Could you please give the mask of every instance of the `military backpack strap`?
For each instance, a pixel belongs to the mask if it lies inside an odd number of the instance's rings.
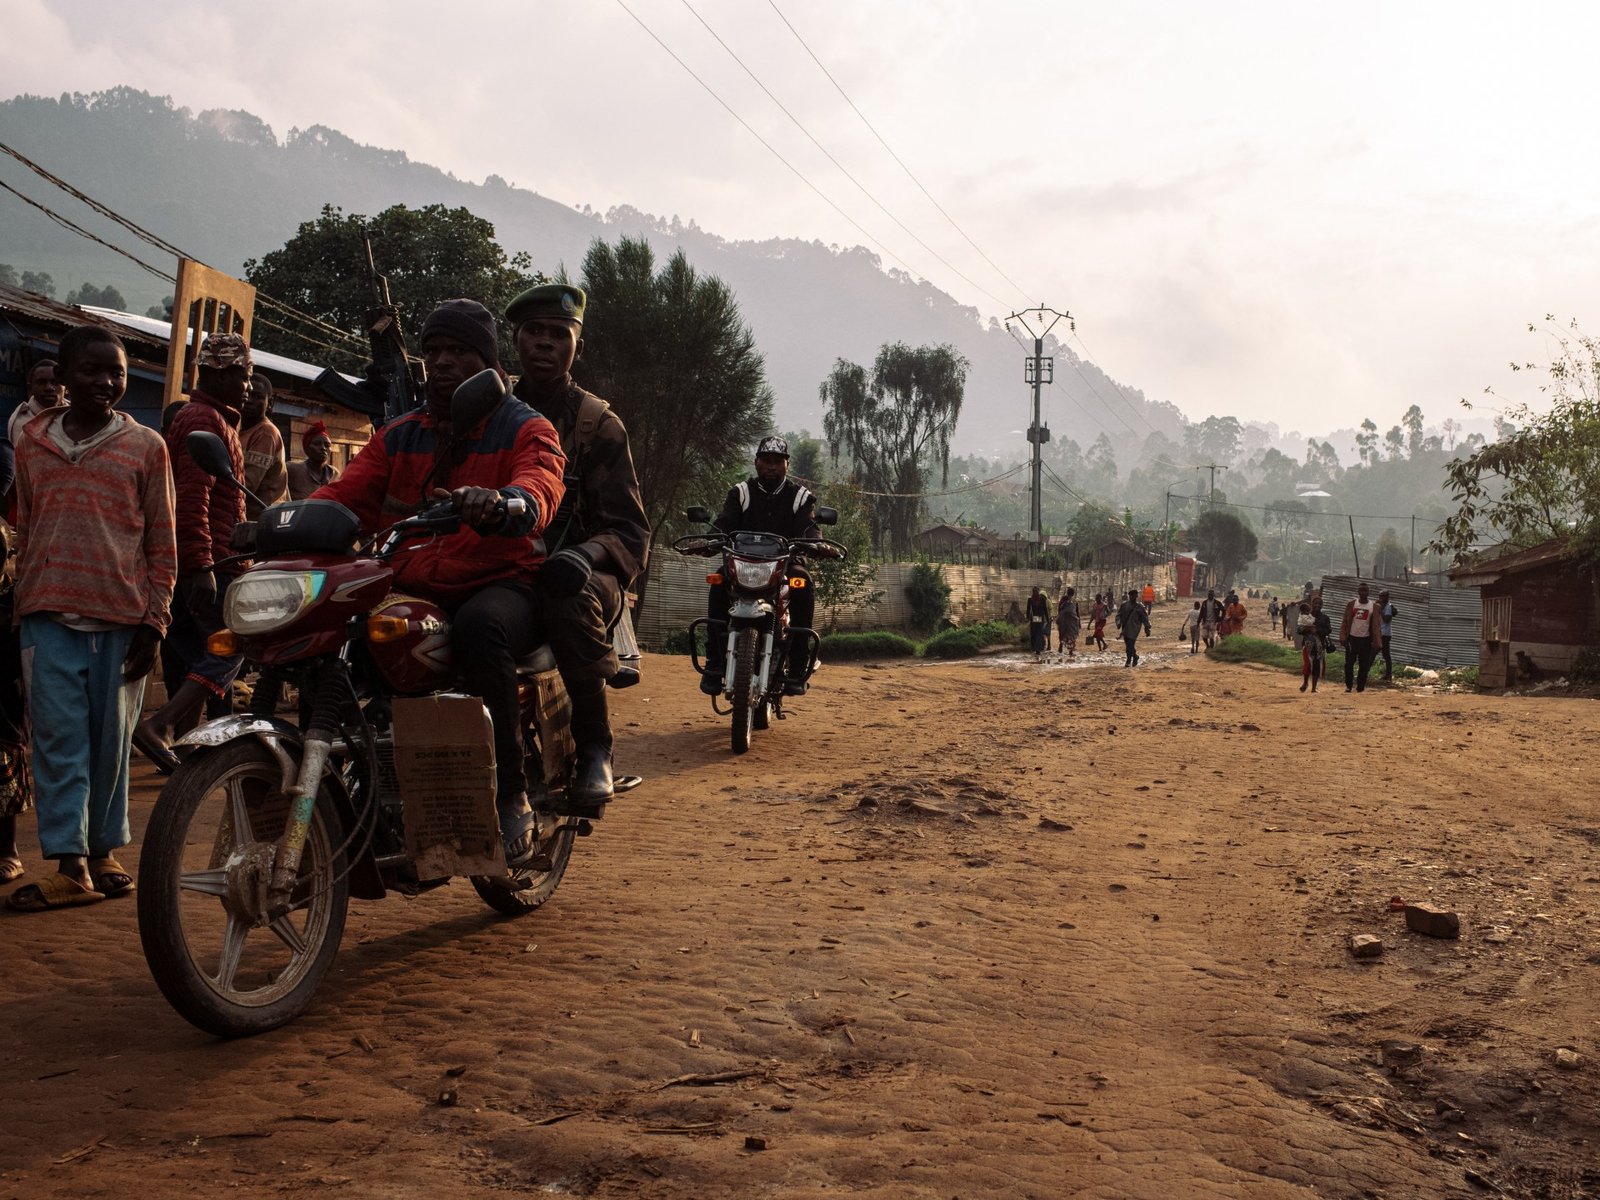
[[[565,492],[545,539],[549,554],[553,554],[566,544],[576,519],[581,487],[582,474],[581,465],[600,425],[610,410],[608,401],[578,388],[580,398],[577,417],[571,430],[559,440],[567,462],[563,478]]]

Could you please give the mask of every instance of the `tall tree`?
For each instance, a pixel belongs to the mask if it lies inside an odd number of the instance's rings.
[[[444,299],[467,296],[498,314],[516,293],[540,279],[526,253],[509,256],[495,240],[493,224],[465,209],[436,204],[416,209],[397,204],[369,218],[325,204],[317,220],[305,222],[282,248],[243,264],[248,282],[290,305],[357,335],[364,331],[366,313],[375,305],[361,238],[363,226],[369,229],[377,271],[387,276],[403,333],[413,339],[427,313]],[[358,349],[330,349],[328,333],[306,326],[292,334],[258,323],[252,338],[264,349],[346,368],[358,368],[365,361]],[[502,360],[515,363],[512,331],[502,329]]]
[[[112,285],[96,286],[87,282],[69,292],[65,299],[65,303],[87,307],[99,307],[120,310],[126,309],[126,301],[121,292]]]
[[[1488,541],[1519,549],[1549,540],[1562,540],[1590,567],[1600,566],[1600,339],[1564,331],[1558,335],[1559,352],[1546,369],[1550,381],[1542,389],[1553,403],[1548,412],[1538,413],[1523,404],[1509,410],[1518,421],[1499,421],[1500,440],[1484,444],[1476,433],[1465,441],[1466,456],[1452,460],[1446,468],[1447,486],[1456,509],[1439,528],[1426,551],[1449,555],[1459,561],[1469,557]]]
[[[1238,455],[1243,438],[1243,427],[1237,418],[1230,416],[1221,417],[1212,415],[1199,424],[1186,427],[1184,433],[1186,447],[1193,453],[1219,464],[1231,464]]]
[[[729,289],[718,277],[698,274],[680,249],[657,271],[654,253],[648,241],[624,237],[614,246],[596,238],[584,258],[582,285],[588,293],[583,356],[574,369],[578,382],[610,402],[627,425],[652,535],[690,504],[705,503],[715,510],[728,486],[747,468],[759,438],[771,431],[772,401],[762,357]]]
[[[1389,430],[1384,439],[1390,461],[1398,461],[1404,457],[1406,444],[1404,435],[1400,425],[1395,425]]]
[[[818,391],[825,407],[823,428],[836,463],[841,454],[854,463],[864,489],[887,494],[874,508],[874,533],[878,544],[902,553],[909,552],[931,467],[938,465],[942,484],[948,481],[949,442],[959,415],[970,362],[948,345],[913,348],[899,342],[881,347],[871,371],[840,358]]]
[[[1368,418],[1363,421],[1355,438],[1361,463],[1365,466],[1377,458],[1378,429],[1374,421]]]
[[[1410,456],[1415,458],[1421,450],[1424,439],[1424,418],[1419,405],[1411,404],[1403,415],[1401,423],[1406,430],[1407,444]]]
[[[1240,569],[1255,560],[1258,550],[1258,537],[1236,514],[1211,508],[1200,515],[1190,528],[1189,537],[1200,557],[1212,565],[1215,577],[1225,585],[1231,584]]]
[[[0,285],[15,287],[19,286],[19,278],[15,267],[9,263],[0,263]]]
[[[55,295],[56,288],[50,273],[23,270],[20,279],[20,287],[24,290],[51,297]]]

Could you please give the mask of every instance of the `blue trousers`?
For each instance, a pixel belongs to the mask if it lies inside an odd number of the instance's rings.
[[[71,629],[41,614],[22,618],[21,635],[24,680],[32,723],[32,758],[40,845],[44,858],[70,856],[103,857],[132,841],[128,813],[129,769],[132,730],[141,713],[145,681],[128,684],[122,678],[123,664],[136,627],[91,633]]]

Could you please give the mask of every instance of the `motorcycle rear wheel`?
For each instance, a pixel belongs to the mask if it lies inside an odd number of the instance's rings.
[[[752,627],[740,628],[736,636],[732,688],[731,742],[734,753],[741,754],[748,752],[758,698],[753,695],[758,631]]]
[[[478,876],[471,876],[471,883],[480,898],[497,912],[510,917],[522,916],[540,907],[551,897],[561,881],[570,860],[575,828],[561,822],[560,818],[541,812],[538,839],[540,850],[549,857],[551,864],[549,870],[515,872],[509,880]],[[545,829],[545,822],[550,822],[549,830]]]
[[[185,762],[163,788],[146,831],[139,868],[138,909],[140,936],[146,960],[161,991],[178,1013],[202,1030],[228,1039],[277,1029],[307,1009],[340,944],[349,898],[343,822],[326,791],[315,806],[289,911],[275,920],[250,919],[230,900],[229,859],[248,845],[273,842],[281,833],[289,807],[278,760],[263,744],[249,738]]]

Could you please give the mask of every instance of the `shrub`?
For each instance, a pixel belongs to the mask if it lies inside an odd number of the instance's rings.
[[[673,629],[663,635],[658,652],[667,655],[689,656],[691,650],[691,639],[688,629]],[[706,639],[704,630],[699,630],[696,647],[703,658],[706,648]]]
[[[911,612],[910,619],[913,628],[922,631],[934,629],[946,614],[951,590],[944,578],[942,568],[923,557],[912,568],[904,589]]]
[[[942,632],[925,643],[921,651],[925,657],[950,659],[974,656],[981,652],[982,646],[975,632],[969,629],[950,629]]]
[[[914,656],[918,650],[914,642],[899,634],[886,631],[832,633],[822,638],[820,654],[824,660],[905,657]]]
[[[925,657],[950,659],[975,656],[989,646],[1014,644],[1020,641],[1021,633],[1020,627],[1003,621],[990,621],[963,628],[950,629],[939,633],[924,644],[922,652]]]
[[[1600,646],[1589,646],[1580,650],[1573,660],[1568,670],[1568,680],[1574,684],[1587,685],[1600,683]]]

